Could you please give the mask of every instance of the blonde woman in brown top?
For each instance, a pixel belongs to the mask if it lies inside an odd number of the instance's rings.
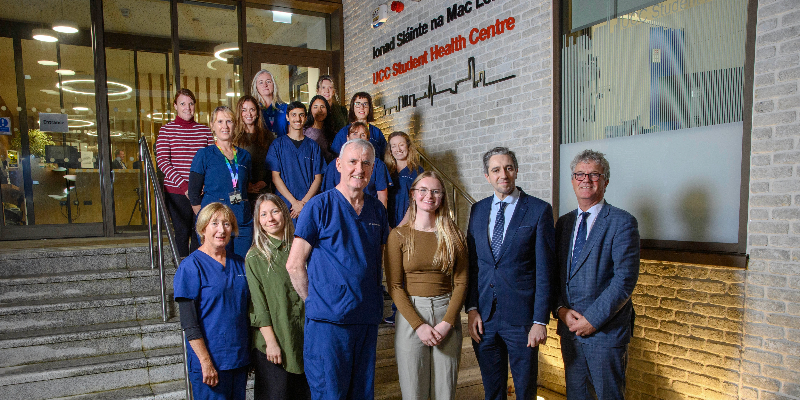
[[[390,294],[399,311],[396,322],[395,349],[402,396],[404,400],[414,399],[453,400],[455,396],[462,341],[460,312],[466,297],[468,269],[466,239],[450,216],[449,206],[442,179],[432,170],[419,175],[412,184],[408,222],[391,231],[386,247],[386,273]]]

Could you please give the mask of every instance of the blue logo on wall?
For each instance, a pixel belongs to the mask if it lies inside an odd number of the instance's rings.
[[[5,117],[1,117],[3,118],[0,118],[0,135],[10,135],[11,133],[11,129],[10,118]]]

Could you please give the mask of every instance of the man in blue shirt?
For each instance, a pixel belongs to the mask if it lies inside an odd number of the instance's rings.
[[[483,155],[484,176],[494,189],[494,194],[472,205],[468,229],[469,279],[466,305],[469,329],[482,377],[486,400],[506,399],[509,361],[517,399],[533,400],[537,398],[538,344],[544,344],[547,338],[546,326],[549,321],[551,270],[555,267],[554,248],[554,225],[552,207],[544,201],[526,194],[514,185],[519,168],[514,152],[504,147],[496,147]]]
[[[295,290],[305,300],[306,310],[304,353],[305,370],[313,399],[373,399],[378,324],[381,320],[383,307],[381,259],[383,246],[387,241],[389,230],[386,210],[376,198],[365,195],[363,191],[369,182],[375,160],[374,147],[362,138],[346,142],[336,163],[342,179],[335,188],[314,197],[306,205],[300,214],[287,266]]]
[[[605,202],[604,194],[610,180],[610,165],[603,153],[586,150],[576,156],[570,165],[572,173],[571,180],[579,207],[561,216],[556,225],[557,258],[559,275],[557,297],[554,313],[559,319],[557,331],[561,338],[561,349],[564,362],[567,399],[623,399],[625,394],[628,347],[633,329],[635,314],[631,297],[638,279],[640,264],[640,240],[637,220],[629,213]]]

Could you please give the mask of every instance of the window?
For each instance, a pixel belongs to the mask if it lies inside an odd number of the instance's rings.
[[[743,254],[746,205],[740,200],[747,189],[746,174],[743,182],[742,166],[750,152],[743,153],[743,141],[750,135],[745,126],[745,44],[747,40],[747,0],[670,0],[659,2],[639,0],[609,1],[564,0],[561,45],[561,91],[559,209],[561,214],[578,207],[570,181],[569,165],[575,155],[586,148],[604,152],[612,165],[606,201],[630,212],[638,219],[644,248],[683,250],[708,250]]]

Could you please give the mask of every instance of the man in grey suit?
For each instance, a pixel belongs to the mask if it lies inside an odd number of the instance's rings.
[[[571,164],[573,188],[580,207],[560,217],[556,225],[556,238],[557,258],[560,274],[558,295],[555,311],[565,367],[567,399],[592,399],[592,390],[598,399],[624,399],[625,377],[628,355],[627,351],[632,333],[634,314],[631,296],[638,279],[640,259],[639,233],[636,219],[631,214],[604,202],[604,194],[610,178],[610,166],[602,153],[586,150],[576,156]]]

